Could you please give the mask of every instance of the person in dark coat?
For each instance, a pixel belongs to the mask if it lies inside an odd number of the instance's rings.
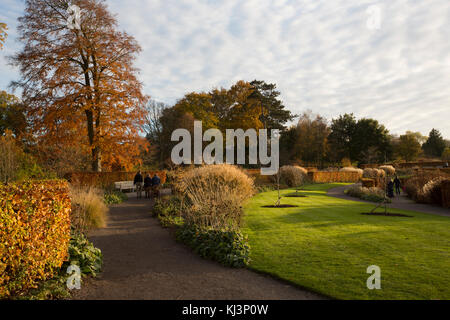
[[[152,188],[152,179],[150,173],[148,173],[144,180],[144,184],[145,198],[150,198],[150,196]]]
[[[155,196],[159,196],[159,190],[161,182],[161,180],[156,173],[155,174],[152,179],[152,184],[153,192]]]
[[[401,182],[396,174],[394,181],[395,188],[395,192],[399,197],[401,194]]]
[[[389,198],[394,198],[394,182],[390,179],[387,186],[387,194]]]
[[[137,198],[142,198],[142,192],[143,182],[143,178],[141,172],[142,171],[138,171],[134,178],[134,185],[136,186]]]

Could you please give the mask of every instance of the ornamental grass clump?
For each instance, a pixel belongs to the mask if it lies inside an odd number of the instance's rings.
[[[393,166],[389,165],[382,165],[384,166],[380,166],[379,169],[385,171],[385,172],[388,176],[392,176],[396,173],[396,169]]]
[[[242,206],[254,193],[254,189],[253,180],[242,171],[234,166],[226,164],[219,165],[211,165],[193,169],[185,173],[177,184],[177,190],[182,190],[184,197],[184,217],[186,224],[192,224],[202,228],[212,228],[218,230],[224,229],[229,230],[236,230],[240,228],[242,213]]]
[[[71,186],[70,195],[72,202],[72,213],[71,218],[73,227],[78,231],[84,233],[89,230],[106,227],[108,208],[104,201],[104,196],[101,190],[91,187],[75,187]]]

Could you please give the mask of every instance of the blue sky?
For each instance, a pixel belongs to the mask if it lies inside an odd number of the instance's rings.
[[[446,138],[450,137],[450,0],[405,0],[373,1],[357,0],[309,1],[223,0],[107,0],[110,10],[117,15],[121,28],[136,37],[143,49],[136,63],[146,93],[156,100],[173,103],[187,92],[209,90],[214,87],[228,87],[238,80],[260,79],[277,84],[286,106],[296,114],[309,109],[330,119],[351,111],[358,117],[373,117],[386,125],[391,132],[399,134],[411,129],[427,134],[433,127],[439,129]],[[23,13],[24,2],[17,0],[2,0],[0,4],[0,21],[7,23],[10,29],[5,48],[0,54],[0,90],[5,90],[10,81],[18,78],[18,71],[7,65],[6,57],[20,48],[16,35],[17,18]],[[379,23],[370,23],[379,12]]]

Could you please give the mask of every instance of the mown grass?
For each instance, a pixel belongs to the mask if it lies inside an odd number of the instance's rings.
[[[361,215],[362,212],[370,212],[374,205],[330,197],[326,195],[328,189],[343,184],[319,184],[307,186],[302,192],[307,198],[282,198],[282,204],[292,204],[300,207],[287,209],[261,208],[262,206],[276,204],[277,192],[269,192],[256,195],[245,207],[245,221],[243,231],[248,234],[251,248],[251,268],[267,273],[328,296],[340,299],[450,299],[450,218],[414,212],[393,209],[389,212],[408,214],[414,218],[398,217],[370,216]],[[381,269],[381,290],[369,290],[366,285],[367,278],[371,275],[365,272],[370,265],[378,265]],[[283,194],[292,193],[294,189],[284,190]]]

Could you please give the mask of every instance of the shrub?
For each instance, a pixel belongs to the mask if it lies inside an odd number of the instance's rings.
[[[346,190],[345,189],[345,193],[350,196],[353,197],[359,198],[366,201],[377,202],[382,202],[385,198],[385,193],[382,189],[374,187],[370,188],[368,188],[360,186],[353,186]],[[388,201],[390,201],[389,198]]]
[[[385,170],[386,175],[391,176],[395,174],[396,173],[396,169],[393,166],[389,165],[384,165],[379,167],[379,169],[383,170],[384,172]]]
[[[7,297],[27,289],[36,287],[38,281],[52,278],[61,267],[67,256],[70,237],[70,217],[71,205],[67,182],[55,180],[53,181],[36,181],[19,184],[0,185],[0,298]]]
[[[361,180],[363,188],[364,187],[369,188],[376,187],[376,181],[374,179],[368,178],[362,178]]]
[[[100,249],[94,247],[94,245],[88,240],[86,236],[81,233],[74,232],[71,237],[69,246],[68,250],[69,254],[69,260],[64,263],[63,270],[67,270],[70,265],[77,265],[81,269],[82,274],[96,276],[101,270],[103,257]]]
[[[438,177],[431,180],[424,185],[419,193],[417,197],[420,202],[424,202],[424,203],[441,205],[443,204],[442,199],[442,185],[444,181],[448,181],[449,180],[445,177]]]
[[[180,198],[176,196],[173,196],[168,199],[157,199],[154,204],[152,210],[152,215],[155,216],[161,216],[172,217],[181,216],[182,210],[182,204]]]
[[[72,224],[77,231],[84,233],[89,230],[105,227],[107,218],[108,208],[104,201],[103,195],[100,190],[90,187],[71,187],[70,194],[72,201]]]
[[[432,200],[430,197],[432,190],[435,186],[434,184],[439,181],[443,181],[450,178],[450,176],[439,172],[419,172],[418,174],[408,179],[404,185],[405,191],[410,198],[418,202],[430,203]],[[430,181],[435,181],[429,184],[425,189],[425,187]],[[434,199],[440,199],[437,195]]]
[[[363,170],[358,168],[350,167],[345,167],[341,169],[340,168],[340,172],[355,172],[359,174],[361,177],[363,174]]]
[[[289,187],[296,187],[304,183],[305,180],[307,176],[307,171],[301,167],[295,166],[284,166],[280,168],[280,180]]]
[[[202,228],[211,227],[215,229],[235,229],[239,228],[241,221],[243,203],[251,197],[254,193],[253,180],[235,166],[226,164],[206,166],[191,170],[183,175],[182,179],[178,184],[177,189],[182,190],[186,201],[186,208],[184,212],[184,218],[188,224],[194,224]]]
[[[104,195],[104,202],[108,205],[119,204],[127,200],[128,200],[128,196],[124,193],[120,191],[106,191]]]
[[[224,265],[232,267],[243,267],[247,265],[250,260],[249,256],[250,250],[247,237],[244,237],[241,232],[228,230],[228,231],[209,229],[203,229],[191,224],[186,226],[186,224],[177,230],[176,236],[177,240],[187,245],[203,258],[208,258],[216,261]]]

